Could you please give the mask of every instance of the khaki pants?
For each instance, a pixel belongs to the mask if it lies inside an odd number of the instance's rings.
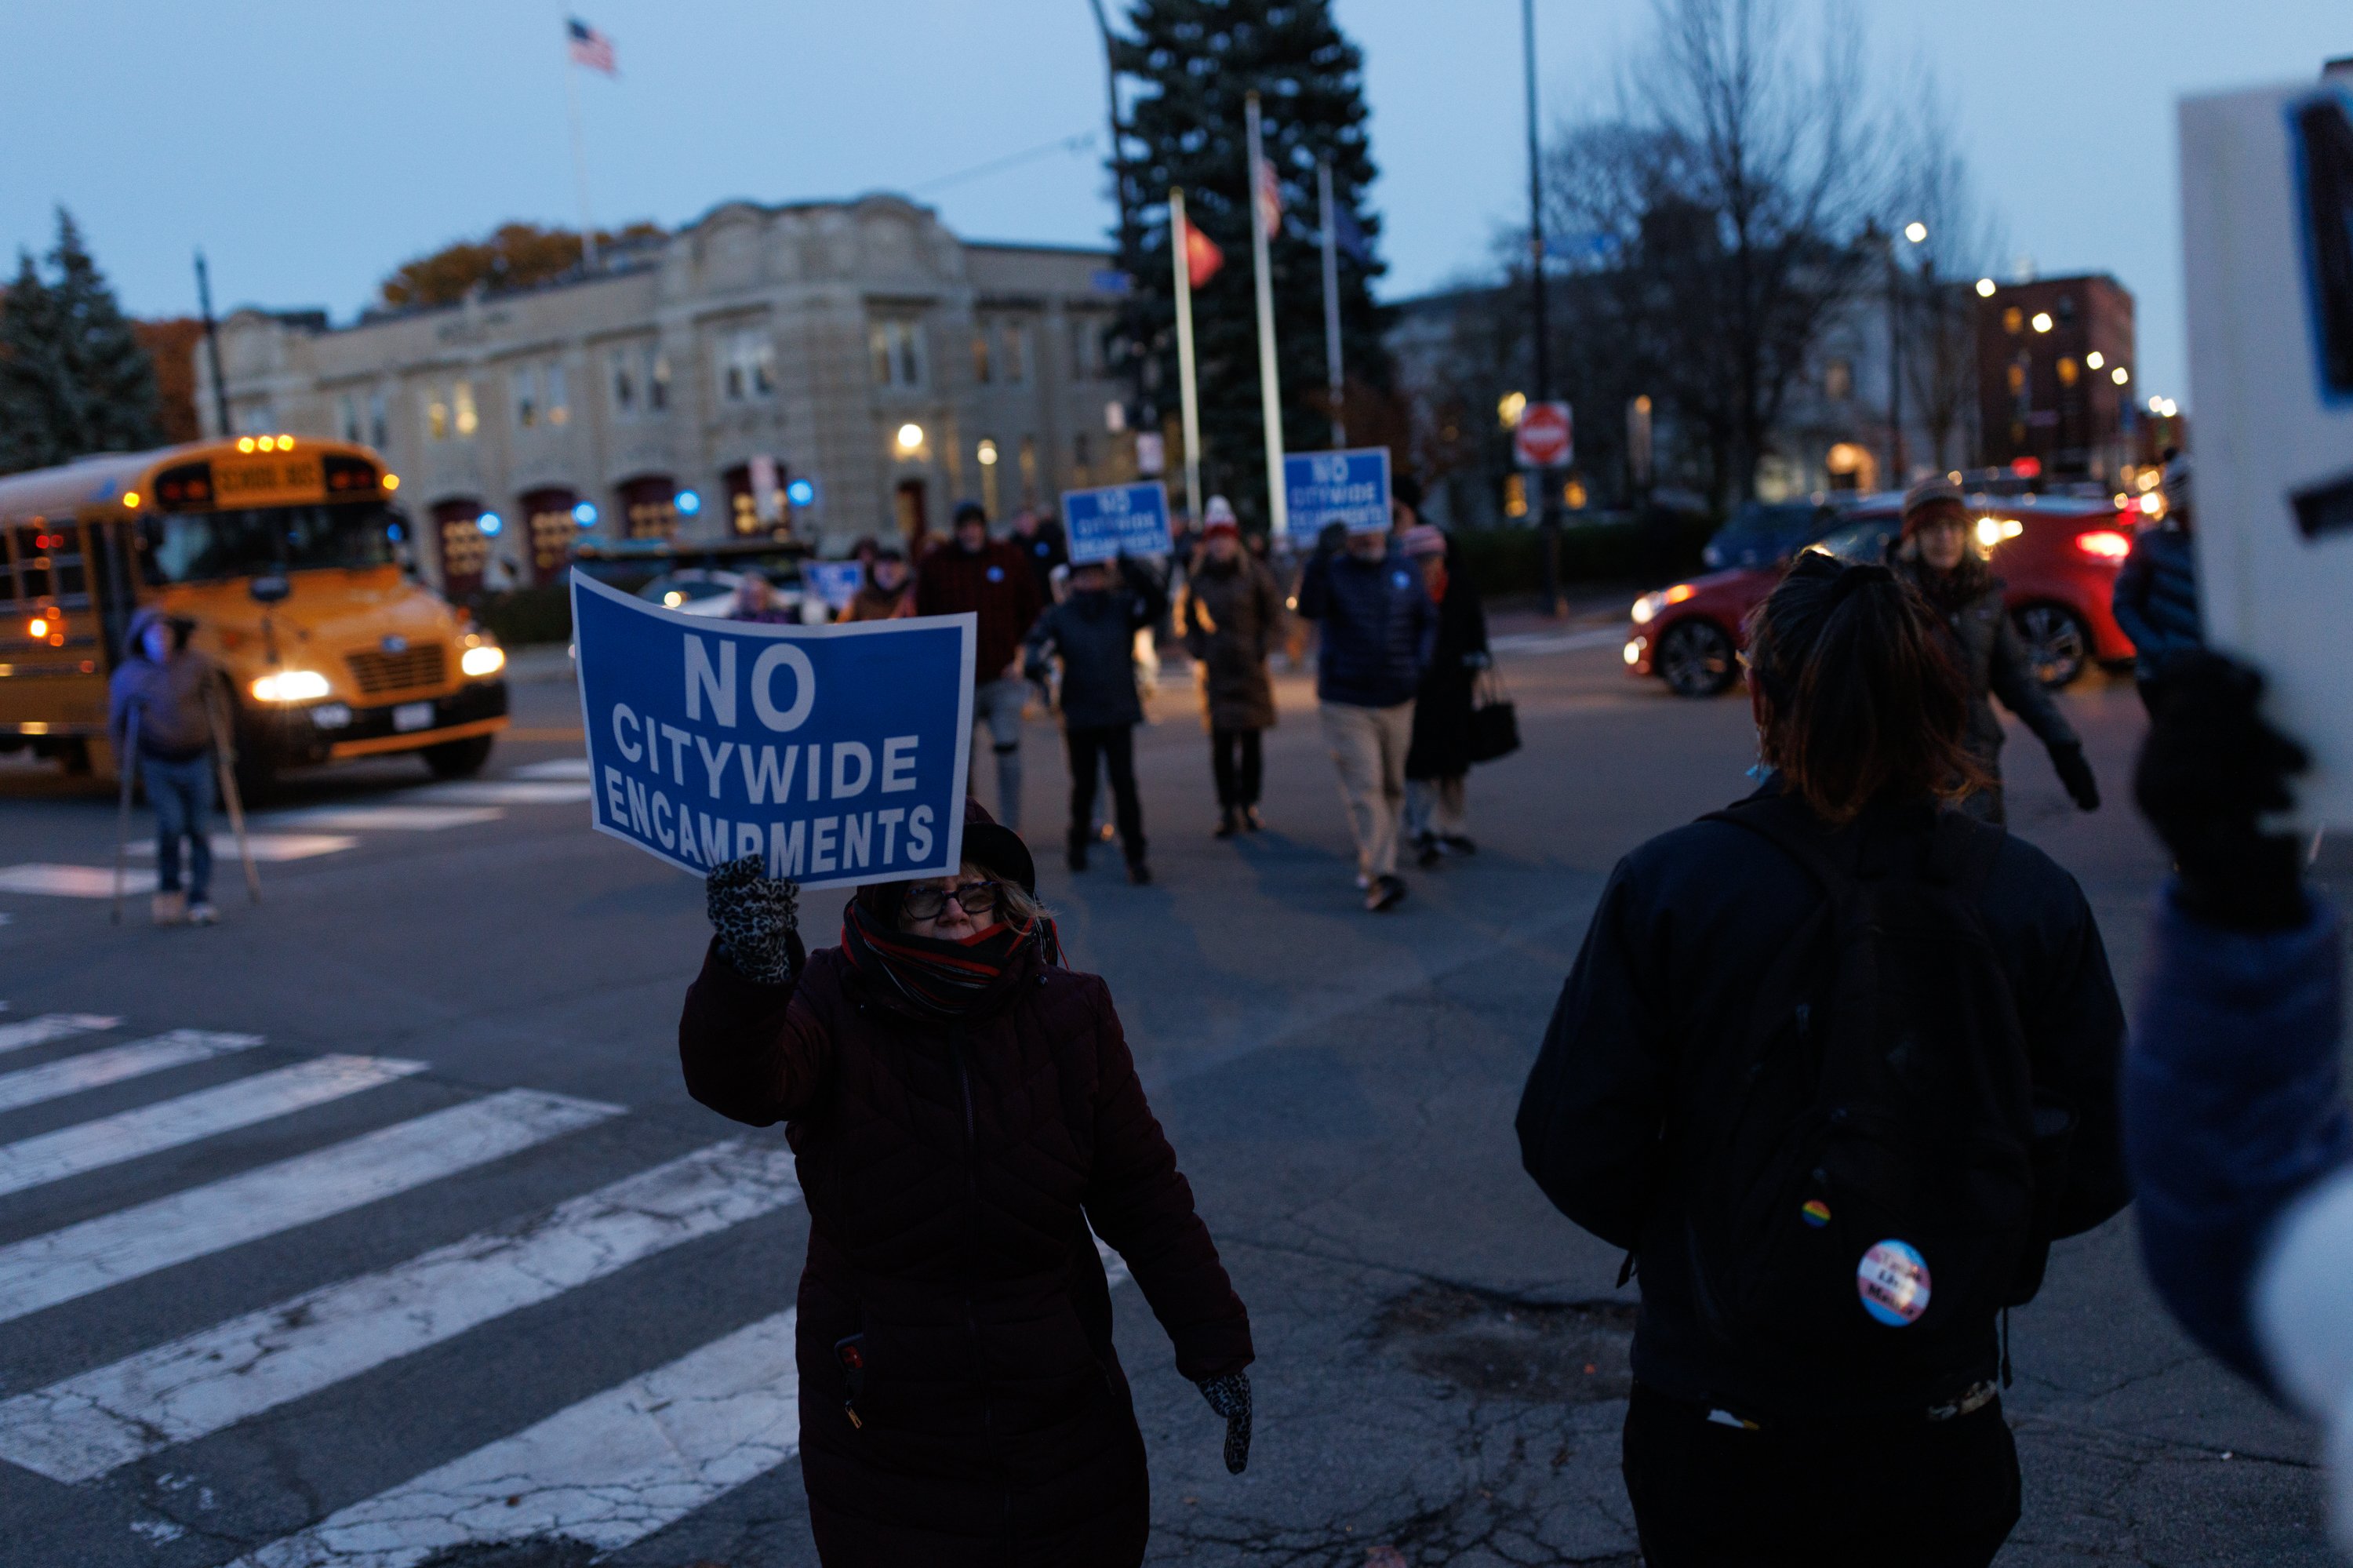
[[[1319,705],[1321,723],[1338,776],[1342,797],[1357,849],[1359,874],[1370,878],[1395,874],[1400,813],[1405,795],[1403,767],[1410,739],[1413,705],[1409,702],[1383,709],[1323,701]]]

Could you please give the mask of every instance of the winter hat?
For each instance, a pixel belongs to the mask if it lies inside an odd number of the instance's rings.
[[[2191,502],[2192,471],[2190,458],[2186,453],[2176,456],[2165,465],[2162,475],[2161,489],[2168,513],[2188,509]]]
[[[1966,510],[1967,501],[1960,485],[1948,475],[1937,474],[1923,480],[1912,486],[1906,493],[1903,506],[1903,516],[1907,533],[1914,524],[1915,517],[1927,509],[1943,503]]]
[[[1391,492],[1394,501],[1419,514],[1424,503],[1424,490],[1419,481],[1411,472],[1398,472],[1393,479]]]
[[[985,528],[988,522],[987,510],[976,501],[967,499],[958,503],[954,512],[952,526],[959,527],[968,521],[979,522]]]
[[[1408,556],[1418,557],[1443,555],[1446,549],[1446,536],[1440,529],[1430,524],[1417,524],[1405,530],[1400,537],[1403,548]]]
[[[1221,532],[1239,535],[1239,526],[1234,510],[1226,497],[1219,495],[1210,497],[1205,509],[1203,531],[1205,536]]]

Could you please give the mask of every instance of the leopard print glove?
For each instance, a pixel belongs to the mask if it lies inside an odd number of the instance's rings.
[[[1252,1433],[1252,1404],[1250,1380],[1245,1372],[1237,1372],[1201,1381],[1197,1385],[1215,1413],[1226,1419],[1227,1429],[1224,1446],[1224,1460],[1229,1474],[1241,1475],[1247,1465]]]
[[[707,911],[724,958],[745,979],[765,984],[783,984],[800,969],[807,955],[797,929],[797,883],[765,877],[764,857],[754,854],[720,864],[706,878]]]

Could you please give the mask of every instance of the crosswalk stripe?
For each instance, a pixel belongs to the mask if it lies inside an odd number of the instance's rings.
[[[111,1029],[121,1022],[118,1017],[73,1013],[50,1013],[19,1022],[0,1025],[0,1054],[85,1033]]]
[[[586,780],[592,777],[588,759],[585,756],[548,759],[512,768],[511,778],[527,780]]]
[[[523,1222],[478,1234],[375,1274],[331,1285],[0,1404],[0,1457],[67,1484],[90,1479],[180,1442],[191,1441],[619,1270],[645,1257],[784,1207],[798,1197],[789,1150],[730,1139],[612,1183]]]
[[[551,805],[582,803],[590,800],[591,785],[586,779],[578,781],[560,780],[486,780],[430,785],[402,792],[404,797],[412,800],[472,805]]]
[[[199,1140],[343,1097],[426,1069],[427,1063],[332,1054],[165,1101],[0,1146],[0,1195],[5,1195]]]
[[[278,863],[294,861],[344,852],[355,847],[359,841],[345,834],[321,832],[278,832],[257,831],[248,833],[242,844],[233,833],[216,833],[209,836],[209,847],[216,857],[227,862],[248,853],[259,863]],[[155,841],[143,839],[126,846],[130,854],[152,860],[158,851]]]
[[[560,1536],[604,1552],[629,1546],[785,1462],[797,1452],[798,1420],[793,1337],[796,1312],[789,1309],[747,1326],[659,1368],[577,1403],[528,1428],[348,1508],[240,1559],[231,1568],[412,1568],[442,1552],[542,1536]]]
[[[0,1075],[0,1111],[12,1110],[132,1078],[250,1048],[262,1043],[261,1035],[184,1030]]]
[[[428,832],[501,820],[506,813],[493,806],[361,805],[353,806],[325,806],[273,813],[261,820],[272,825],[296,825],[332,832],[376,831]]]
[[[433,1112],[340,1143],[0,1247],[0,1323],[214,1253],[305,1225],[492,1161],[619,1114],[623,1107],[520,1088]]]

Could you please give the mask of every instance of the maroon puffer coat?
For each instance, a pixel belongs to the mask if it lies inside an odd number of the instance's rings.
[[[812,1222],[797,1320],[802,1468],[820,1559],[831,1568],[974,1564],[1103,1568],[1142,1562],[1150,1518],[1145,1452],[1113,1340],[1109,1289],[1088,1225],[1119,1252],[1175,1346],[1178,1372],[1195,1381],[1240,1371],[1253,1359],[1247,1319],[1142,1088],[1103,980],[1041,964],[1029,947],[1026,972],[991,1012],[947,1027],[899,1012],[834,948],[813,953],[795,983],[764,986],[738,976],[714,947],[686,998],[680,1045],[688,1089],[703,1105],[754,1126],[786,1120]],[[861,1333],[865,1364],[853,1427],[838,1342]],[[1218,1440],[1206,1405],[1201,1441]]]

